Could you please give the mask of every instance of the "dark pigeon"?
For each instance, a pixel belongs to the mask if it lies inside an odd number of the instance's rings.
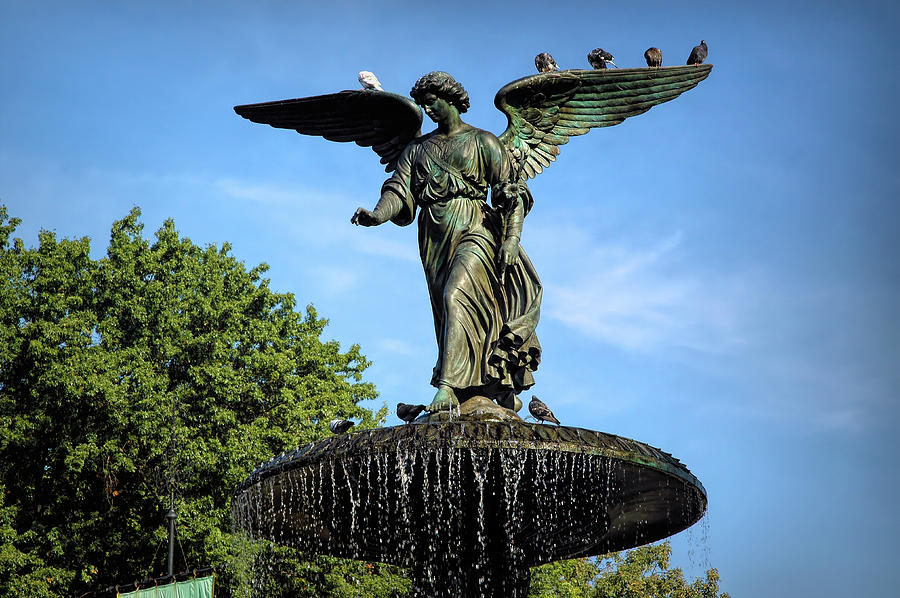
[[[708,52],[708,48],[705,40],[701,40],[700,45],[694,47],[691,52],[686,64],[689,65],[697,65],[702,64],[707,57]]]
[[[529,411],[539,422],[548,421],[561,425],[559,421],[545,403],[541,402],[534,394],[529,404]]]
[[[398,418],[408,423],[412,422],[421,412],[425,410],[426,406],[421,404],[415,405],[412,404],[398,403],[396,411]]]
[[[552,56],[547,53],[540,53],[535,58],[535,65],[539,73],[546,73],[560,70]]]
[[[335,434],[343,434],[348,430],[356,424],[353,421],[344,419],[333,419],[329,425],[329,429]]]
[[[588,53],[588,61],[594,69],[607,69],[607,62],[615,66],[613,55],[601,48],[597,48]]]
[[[648,67],[653,67],[657,68],[661,67],[662,63],[662,53],[660,49],[655,47],[650,47],[645,51],[644,56],[646,60]]]

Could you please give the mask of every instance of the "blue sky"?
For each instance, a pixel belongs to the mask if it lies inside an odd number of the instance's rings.
[[[292,292],[332,321],[325,334],[344,343],[358,342],[374,364],[368,373],[386,402],[427,402],[435,351],[430,311],[413,227],[354,228],[348,221],[357,206],[374,206],[384,174],[372,151],[253,124],[234,115],[232,105],[355,89],[358,70],[373,70],[387,89],[405,94],[422,73],[441,68],[465,84],[473,102],[466,121],[499,134],[506,123],[491,101],[498,88],[533,71],[533,55],[548,50],[563,68],[585,68],[587,51],[599,45],[613,53],[620,67],[642,66],[645,47],[660,46],[665,64],[681,64],[701,37],[708,41],[713,72],[697,89],[624,123],[571,140],[556,163],[531,183],[536,205],[525,221],[523,244],[544,282],[544,309],[538,332],[545,352],[534,389],[565,423],[633,437],[676,454],[704,482],[711,503],[707,520],[675,538],[675,562],[693,575],[714,565],[732,596],[886,596],[897,588],[898,470],[896,463],[900,353],[898,241],[897,69],[888,59],[900,21],[893,2],[756,2],[722,8],[722,3],[645,2],[605,7],[597,3],[442,3],[440,8],[401,2],[114,3],[0,2],[0,201],[23,222],[18,235],[33,245],[41,227],[66,237],[90,235],[96,256],[104,253],[112,222],[140,205],[148,236],[171,216],[181,233],[200,245],[228,243],[248,267],[266,261],[274,289]]]

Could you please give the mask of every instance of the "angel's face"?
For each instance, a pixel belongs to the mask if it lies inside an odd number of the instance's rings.
[[[447,101],[431,93],[426,93],[421,98],[421,105],[424,111],[432,121],[439,124],[448,121],[451,115],[453,108]]]

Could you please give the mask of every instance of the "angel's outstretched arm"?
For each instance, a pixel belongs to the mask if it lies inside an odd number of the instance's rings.
[[[397,197],[395,193],[389,190],[385,190],[373,210],[369,210],[361,207],[357,209],[351,219],[352,224],[368,227],[380,225],[397,216],[401,211],[403,207],[402,201]]]
[[[415,201],[412,195],[410,187],[414,149],[412,145],[404,149],[396,163],[395,170],[382,186],[380,199],[372,210],[359,207],[351,218],[351,223],[367,227],[380,225],[389,220],[400,226],[408,225],[413,221],[415,212]]]

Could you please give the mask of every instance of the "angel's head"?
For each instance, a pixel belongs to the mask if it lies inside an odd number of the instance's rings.
[[[446,101],[457,109],[459,113],[465,113],[470,105],[469,97],[462,85],[446,72],[438,71],[433,71],[419,78],[411,90],[410,95],[419,105],[423,105],[425,96],[431,94]]]

